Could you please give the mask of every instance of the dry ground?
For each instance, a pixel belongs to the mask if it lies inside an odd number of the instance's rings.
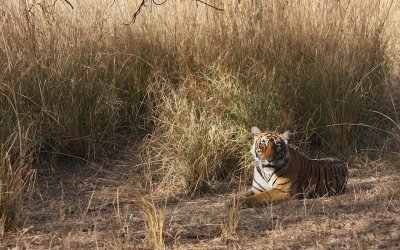
[[[158,207],[165,210],[165,240],[166,248],[190,249],[304,249],[335,249],[339,248],[356,249],[400,249],[400,172],[398,166],[392,166],[389,161],[359,161],[351,166],[348,191],[346,195],[312,200],[295,200],[271,206],[241,209],[239,224],[235,235],[222,239],[221,234],[221,225],[226,219],[227,210],[225,203],[239,184],[220,184],[219,193],[205,195],[192,199],[185,197],[166,200],[156,196],[153,197]],[[146,184],[139,166],[134,166],[129,160],[107,160],[102,167],[76,163],[38,172],[36,186],[24,203],[21,212],[22,216],[16,231],[5,236],[0,244],[1,247],[17,247],[31,249],[99,249],[151,248],[146,238],[145,222],[137,202],[141,184]]]

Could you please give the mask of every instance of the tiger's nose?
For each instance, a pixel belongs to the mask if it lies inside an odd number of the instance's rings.
[[[268,154],[264,154],[262,158],[264,159],[262,160],[265,160],[269,162],[272,162],[274,158],[273,155],[274,154],[270,154],[266,153]]]
[[[273,157],[272,156],[268,156],[264,158],[266,159],[265,160],[269,161],[267,162],[272,162],[273,161]]]

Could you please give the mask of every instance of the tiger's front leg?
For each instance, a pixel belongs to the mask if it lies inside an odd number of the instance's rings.
[[[272,202],[278,201],[282,201],[290,198],[290,196],[289,192],[284,191],[272,188],[263,192],[247,196],[243,195],[239,197],[239,201],[248,205],[261,204],[266,204]]]

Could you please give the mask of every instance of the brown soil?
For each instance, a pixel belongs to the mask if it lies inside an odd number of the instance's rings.
[[[228,237],[222,237],[221,225],[227,221],[226,217],[228,210],[225,205],[238,185],[220,183],[218,190],[230,190],[225,192],[204,195],[193,199],[186,197],[165,200],[156,194],[152,198],[158,208],[164,208],[166,213],[164,234],[166,248],[191,249],[333,249],[341,248],[356,249],[400,249],[400,174],[399,167],[382,161],[366,162],[352,165],[347,194],[341,196],[322,198],[311,200],[294,200],[283,203],[253,208],[241,208],[240,219],[236,233]],[[149,188],[144,186],[143,171],[136,171],[141,168],[126,160],[120,161],[113,160],[98,166],[74,163],[46,171],[38,171],[36,187],[24,201],[15,232],[10,233],[3,238],[0,247],[11,248],[15,247],[31,249],[91,249],[95,248],[110,249],[135,249],[139,248],[152,249],[151,243],[146,237],[147,228],[138,203],[139,194],[144,194]]]

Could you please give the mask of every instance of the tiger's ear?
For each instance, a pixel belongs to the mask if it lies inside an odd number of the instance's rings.
[[[252,135],[253,134],[255,136],[259,135],[261,132],[261,131],[258,127],[254,126],[251,128]]]
[[[284,140],[287,145],[290,137],[290,132],[291,131],[287,130],[282,134],[281,135],[281,136]]]

